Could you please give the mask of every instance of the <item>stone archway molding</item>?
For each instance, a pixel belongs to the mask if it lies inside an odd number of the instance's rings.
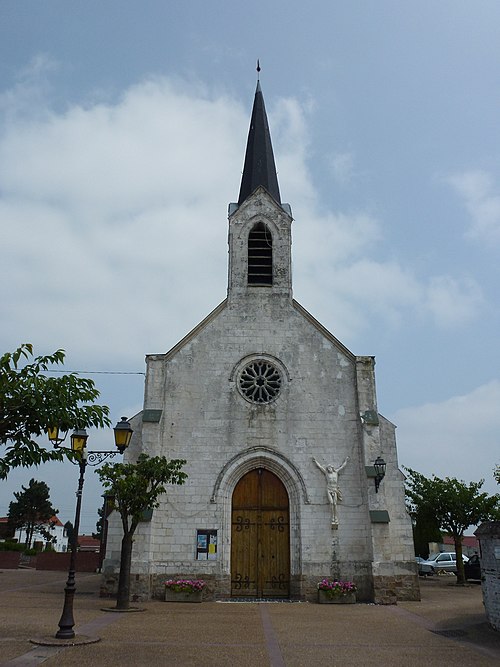
[[[236,484],[243,475],[253,469],[260,467],[266,468],[278,476],[285,485],[291,500],[297,502],[296,494],[298,486],[301,490],[304,504],[310,504],[306,486],[302,476],[295,465],[286,457],[272,448],[261,446],[254,446],[240,452],[229,460],[222,468],[214,485],[210,501],[212,503],[217,503],[222,489],[232,492]]]
[[[300,528],[301,518],[300,504],[310,504],[306,486],[302,477],[296,466],[283,455],[270,447],[260,446],[256,446],[245,449],[231,458],[222,468],[213,487],[211,502],[220,506],[221,514],[221,526],[223,538],[221,546],[221,567],[223,572],[229,575],[231,570],[230,555],[230,548],[232,495],[235,487],[239,480],[248,472],[259,467],[264,468],[275,474],[283,484],[288,494],[290,514],[290,559],[291,591],[292,596],[297,595],[301,570],[301,532]]]

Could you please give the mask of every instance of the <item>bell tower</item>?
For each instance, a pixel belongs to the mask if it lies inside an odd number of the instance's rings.
[[[291,263],[291,231],[292,215],[290,206],[281,202],[281,198],[265,105],[260,83],[257,83],[247,143],[244,165],[238,202],[229,204],[229,264],[228,297],[230,304],[242,297],[264,299],[280,295],[292,299]]]

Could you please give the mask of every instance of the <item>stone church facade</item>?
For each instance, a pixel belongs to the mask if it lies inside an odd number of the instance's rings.
[[[326,577],[355,581],[359,600],[392,603],[402,599],[419,599],[411,524],[405,508],[403,478],[398,466],[394,425],[378,413],[375,385],[374,357],[354,355],[293,298],[291,262],[292,216],[290,206],[281,202],[263,96],[258,83],[255,96],[239,199],[229,206],[229,273],[227,298],[167,354],[148,355],[143,411],[132,420],[134,436],[126,457],[132,462],[140,453],[186,459],[187,482],[182,486],[169,487],[158,508],[144,518],[136,534],[132,564],[132,595],[137,599],[162,596],[164,580],[174,577],[202,578],[207,582],[206,597],[315,599],[317,582]],[[119,521],[111,516],[102,588],[110,592],[116,583],[121,538]],[[380,456],[386,461],[386,473],[376,493],[373,463]]]

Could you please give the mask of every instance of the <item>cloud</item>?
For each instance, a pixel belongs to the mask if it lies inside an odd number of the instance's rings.
[[[272,112],[268,113],[272,134],[274,150],[279,146],[279,157],[275,156],[276,166],[281,189],[281,194],[287,202],[287,193],[294,193],[292,206],[295,206],[296,194],[304,204],[313,205],[317,196],[313,185],[307,164],[309,145],[310,140],[305,109],[301,106],[297,100],[289,98],[283,98],[278,100]]]
[[[485,479],[485,490],[489,493],[498,493],[500,490],[493,479],[492,472],[496,464],[500,463],[500,452],[498,444],[498,434],[500,430],[500,380],[495,380],[476,388],[467,395],[454,396],[439,403],[431,403],[399,410],[390,418],[398,426],[397,433],[400,464],[414,469],[428,476],[435,474],[440,477],[455,477],[469,482]]]
[[[336,183],[343,187],[347,186],[351,184],[355,176],[354,163],[354,155],[349,152],[344,152],[342,153],[337,153],[332,156],[329,161],[332,174]]]
[[[3,117],[2,129],[8,128],[12,124],[18,123],[23,118],[28,118],[32,120],[37,117],[44,118],[47,112],[46,99],[51,90],[50,81],[50,75],[59,69],[59,64],[45,53],[39,53],[18,74],[16,83],[13,87],[0,93],[0,112]]]
[[[415,323],[429,324],[441,330],[450,330],[475,320],[484,308],[484,299],[480,286],[472,278],[454,278],[450,276],[435,276],[419,278],[411,267],[404,267],[397,261],[379,261],[369,258],[349,257],[350,261],[345,261],[350,249],[357,254],[362,251],[362,244],[344,247],[344,262],[337,255],[337,249],[329,247],[329,237],[323,235],[323,242],[315,263],[307,264],[306,269],[313,266],[312,273],[307,275],[303,267],[298,270],[301,281],[309,286],[309,291],[319,312],[324,306],[324,290],[328,291],[330,310],[336,314],[335,331],[339,337],[351,337],[364,330],[378,317],[387,326],[397,330],[410,319]],[[376,236],[378,228],[374,220],[368,217],[360,216],[351,218],[350,223],[357,223]],[[331,218],[332,234],[333,239],[342,239],[341,221]],[[323,290],[314,289],[314,282],[323,284]],[[336,258],[338,262],[330,261],[330,257]]]
[[[91,216],[94,210],[112,220],[124,214],[169,205],[173,202],[190,202],[210,199],[210,194],[226,180],[236,185],[239,164],[242,158],[232,138],[246,119],[242,109],[234,101],[222,97],[211,100],[203,97],[201,91],[194,89],[190,94],[177,90],[165,80],[147,82],[129,89],[115,105],[76,106],[61,114],[53,114],[44,122],[25,122],[11,128],[11,132],[3,138],[1,150],[4,167],[1,172],[3,190],[10,195],[37,201],[51,202],[77,215],[87,214],[86,223],[92,227],[101,225],[102,221]]]
[[[429,311],[433,316],[437,325],[446,328],[457,326],[472,320],[478,316],[484,305],[484,299],[480,288],[476,281],[470,278],[458,280],[448,276],[437,276],[430,279],[426,292],[426,305]]]
[[[500,239],[500,192],[495,190],[495,182],[492,176],[485,171],[475,170],[470,170],[449,176],[447,181],[463,199],[467,210],[470,214],[472,223],[467,235],[471,238],[487,243],[498,243]]]
[[[11,122],[0,143],[1,221],[4,236],[3,269],[12,279],[8,288],[4,282],[4,316],[17,336],[52,348],[55,341],[68,349],[76,346],[86,359],[125,358],[133,351],[141,361],[145,351],[164,351],[224,297],[227,268],[225,206],[237,194],[248,118],[246,111],[234,101],[221,97],[210,99],[197,89],[177,88],[165,80],[155,80],[133,87],[114,105],[75,106],[61,115],[48,110],[42,122],[39,117]],[[125,326],[116,331],[117,314],[125,310],[130,314]],[[109,340],[117,341],[110,352]]]
[[[27,339],[44,352],[61,346],[92,366],[142,366],[143,353],[167,351],[226,295],[227,267],[227,236],[226,205],[237,198],[251,104],[179,79],[152,78],[130,87],[114,102],[84,102],[59,111],[52,109],[45,77],[55,65],[41,58],[15,87],[1,96],[5,123],[0,140],[0,222],[3,232],[0,260],[6,277],[0,288],[3,307],[3,348],[8,349]],[[366,210],[322,212],[309,163],[309,109],[289,98],[278,100],[269,111],[283,199],[290,199],[294,213],[294,279],[300,301],[327,324],[335,318],[335,335],[356,335],[372,326],[374,317],[398,327],[405,317],[429,317],[440,326],[460,324],[476,315],[481,303],[479,287],[450,276],[420,279],[412,270],[378,253],[384,234],[383,223]],[[36,91],[37,74],[43,80]]]
[[[226,204],[237,199],[251,104],[179,79],[151,78],[125,90],[119,98],[105,103],[88,101],[55,111],[50,99],[50,71],[58,65],[40,57],[11,89],[0,95],[0,226],[3,234],[0,249],[3,350],[13,349],[22,341],[32,341],[38,354],[65,347],[69,365],[76,359],[79,369],[143,371],[144,354],[167,351],[225,297],[227,284],[227,233]],[[294,282],[297,298],[342,340],[358,336],[376,326],[398,328],[416,320],[440,327],[457,327],[478,316],[483,306],[481,291],[472,279],[445,275],[420,277],[412,266],[385,256],[385,223],[361,205],[352,211],[324,211],[310,165],[309,109],[289,97],[267,106],[283,199],[291,203],[295,219],[293,226]],[[445,442],[449,453],[444,456],[436,434],[446,437],[447,403],[437,406],[425,406],[396,414],[402,462],[422,470],[420,454],[414,463],[411,454],[425,450],[424,461],[439,461],[438,473],[456,463],[452,443]],[[103,392],[103,403],[121,402],[117,415],[134,413],[138,408],[143,378],[138,378],[125,399],[123,386]],[[348,180],[352,162],[347,154],[338,160],[338,178]],[[471,441],[463,444],[460,460],[467,460],[467,445],[475,446],[470,418]],[[99,433],[91,446],[106,449],[110,446]],[[495,383],[484,398],[493,410]],[[479,200],[493,196],[490,183]],[[485,423],[475,419],[478,438]],[[494,429],[485,433],[488,448]],[[481,400],[474,401],[474,410],[480,410]]]

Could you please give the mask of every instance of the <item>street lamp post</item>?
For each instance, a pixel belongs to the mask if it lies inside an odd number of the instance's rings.
[[[108,531],[108,517],[113,507],[113,495],[106,491],[102,496],[103,498],[103,503],[101,511],[102,516],[101,517],[100,544],[99,572],[101,573],[106,550]]]
[[[79,477],[76,495],[77,499],[73,532],[70,542],[71,549],[68,576],[65,588],[65,593],[63,609],[59,623],[59,629],[55,635],[57,639],[69,640],[75,638],[73,607],[76,588],[75,579],[82,495],[86,469],[87,465],[95,466],[118,453],[123,454],[131,439],[132,431],[130,424],[124,416],[114,429],[115,444],[118,451],[87,451],[86,444],[88,436],[84,428],[75,430],[71,436],[71,448],[62,448],[73,453],[72,462],[79,466]],[[48,436],[53,445],[59,448],[66,436],[59,437],[59,427],[49,427]]]

